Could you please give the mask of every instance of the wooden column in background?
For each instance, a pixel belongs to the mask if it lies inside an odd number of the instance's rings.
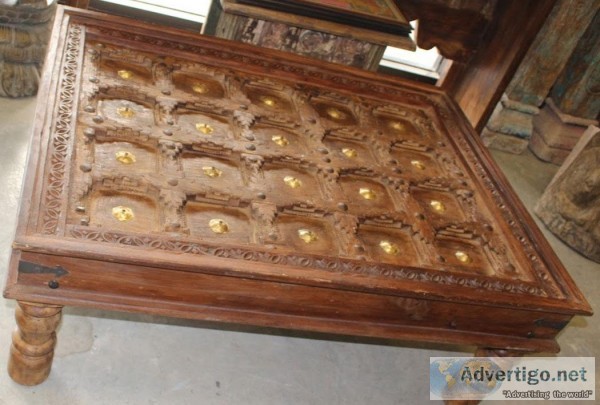
[[[522,60],[533,40],[551,11],[555,0],[540,1],[536,0],[503,0],[498,2],[494,20],[486,32],[476,52],[470,60],[455,64],[442,86],[456,100],[474,128],[480,133],[493,110]]]
[[[48,5],[46,0],[20,0],[14,5],[0,5],[0,97],[25,97],[35,95],[37,92],[41,68],[44,61],[52,24],[51,24],[56,8],[56,2]]]
[[[517,154],[524,151],[533,132],[533,119],[567,62],[576,45],[591,22],[600,2],[599,0],[558,0],[556,4],[508,86],[502,100],[496,107],[482,134],[483,141],[489,147]]]
[[[589,125],[598,125],[598,118],[600,111],[600,10],[596,10],[595,17],[583,35],[560,76],[554,86],[545,106],[541,110],[540,114],[534,118],[533,124],[534,128],[530,148],[540,159],[561,165]]]

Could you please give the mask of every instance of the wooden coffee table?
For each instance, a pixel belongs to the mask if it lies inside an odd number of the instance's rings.
[[[60,8],[39,99],[24,192],[5,296],[19,302],[9,370],[14,381],[34,385],[48,377],[62,306],[71,305],[290,329],[429,342],[474,345],[497,354],[559,350],[554,338],[573,316],[592,314],[587,303],[453,101],[436,88],[237,43],[145,26],[135,21],[80,10]]]

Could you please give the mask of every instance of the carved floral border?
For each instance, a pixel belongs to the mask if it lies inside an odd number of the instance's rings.
[[[547,296],[543,290],[530,284],[470,277],[466,275],[433,273],[425,269],[403,267],[379,263],[371,263],[339,258],[284,253],[280,254],[251,249],[237,247],[217,246],[178,239],[172,239],[118,232],[96,230],[80,227],[72,227],[69,235],[77,239],[150,249],[185,253],[195,255],[211,256],[223,258],[322,270],[335,273],[350,274],[357,274],[403,280],[430,282],[437,284],[468,287],[472,288],[542,296]]]
[[[58,97],[56,119],[51,131],[51,140],[49,154],[50,166],[48,171],[45,189],[43,193],[44,199],[42,214],[42,233],[50,236],[57,232],[63,208],[62,199],[65,186],[65,175],[68,166],[66,160],[73,130],[75,96],[78,83],[77,79],[80,56],[83,27],[79,25],[69,25],[66,41],[66,45],[60,80],[58,88]]]

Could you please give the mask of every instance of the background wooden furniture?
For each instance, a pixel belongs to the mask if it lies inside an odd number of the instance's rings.
[[[580,139],[542,195],[535,208],[535,212],[549,229],[566,243],[585,256],[594,261],[600,262],[600,164],[600,128],[591,125]]]
[[[13,338],[10,372],[22,384],[38,384],[49,372],[60,306],[77,305],[282,328],[443,343],[468,344],[508,351],[558,351],[554,338],[575,314],[591,314],[591,309],[452,100],[436,87],[397,80],[283,53],[172,30],[157,31],[139,22],[75,9],[61,9],[57,21],[37,117],[19,223],[5,296],[19,301],[18,329]]]
[[[36,95],[38,88],[40,75],[50,34],[56,3],[47,4],[47,0],[21,0],[12,5],[0,4],[0,97],[26,97]]]
[[[341,17],[336,20],[322,16],[318,7],[314,4],[311,18],[297,8],[283,7],[270,7],[266,4],[262,6],[263,1],[251,2],[231,0],[213,0],[207,20],[201,33],[273,49],[278,49],[324,60],[376,71],[387,45],[410,49],[415,49],[414,43],[408,35],[412,29],[393,2],[389,4],[399,16],[398,21],[399,33],[382,32],[383,26],[377,30],[373,28],[380,24],[374,16],[361,15],[354,17],[355,25],[344,24],[343,12],[339,10],[334,13]],[[357,26],[358,19],[362,22],[361,27]],[[310,2],[305,9],[310,10]]]

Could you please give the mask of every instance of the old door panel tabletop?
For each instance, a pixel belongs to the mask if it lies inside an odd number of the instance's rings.
[[[484,348],[518,351],[558,351],[555,337],[573,316],[592,311],[454,102],[437,88],[274,51],[168,29],[159,31],[138,22],[77,9],[59,9],[39,99],[18,226],[4,297],[20,301],[9,369],[13,379],[24,384],[38,384],[49,374],[61,306],[73,305],[283,328],[384,338],[474,345]]]

